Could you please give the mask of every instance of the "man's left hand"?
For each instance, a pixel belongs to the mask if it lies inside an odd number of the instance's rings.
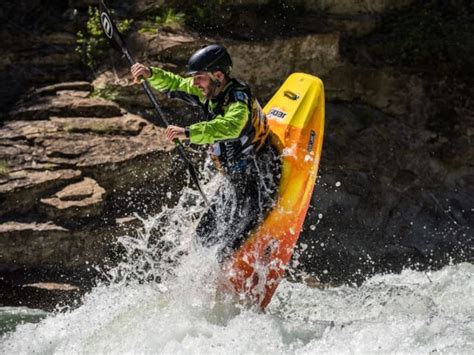
[[[165,132],[165,136],[167,140],[172,142],[176,139],[182,140],[186,140],[185,130],[186,129],[178,126],[169,125],[166,129]]]

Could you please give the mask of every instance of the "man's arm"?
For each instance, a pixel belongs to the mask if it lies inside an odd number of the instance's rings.
[[[193,77],[185,78],[178,75],[164,70],[160,68],[155,67],[151,67],[151,76],[148,80],[152,87],[159,91],[165,92],[178,91],[183,92],[189,95],[194,96],[201,102],[204,102],[205,98],[201,90],[193,85]]]
[[[228,106],[223,115],[219,115],[210,121],[205,121],[190,125],[189,127],[189,138],[191,143],[198,144],[209,144],[220,140],[229,139],[234,139],[239,137],[249,118],[249,110],[247,104],[240,102],[234,102]]]
[[[176,91],[181,92],[190,96],[202,103],[205,99],[203,94],[199,88],[193,86],[193,78],[184,78],[180,76],[156,67],[148,67],[140,63],[136,63],[131,67],[131,72],[134,79],[134,83],[138,83],[142,79],[147,79],[152,87],[159,91],[166,92]]]

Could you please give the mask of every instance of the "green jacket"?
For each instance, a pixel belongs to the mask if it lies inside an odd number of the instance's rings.
[[[248,161],[248,158],[254,156],[265,140],[269,132],[266,117],[256,99],[251,93],[249,87],[244,83],[235,79],[231,79],[217,96],[209,100],[205,98],[200,89],[194,86],[192,78],[185,78],[162,69],[153,67],[151,76],[148,80],[152,87],[162,92],[168,93],[170,97],[182,99],[193,105],[201,107],[204,112],[205,120],[188,126],[190,142],[196,144],[212,144],[211,153],[224,169],[244,166],[243,162]]]
[[[198,144],[210,144],[221,140],[234,139],[239,137],[249,118],[249,109],[247,103],[240,101],[236,101],[224,106],[222,114],[215,116],[212,120],[195,123],[189,126],[189,136],[191,143]],[[152,67],[152,77],[148,79],[152,87],[161,92],[181,92],[172,96],[182,98],[193,103],[199,103],[204,106],[206,100],[200,89],[193,85],[193,78],[185,78],[170,72],[158,68]],[[209,104],[211,110],[216,109],[219,104],[219,101],[211,100]],[[233,83],[229,82],[226,86],[223,91]],[[190,96],[189,98],[184,98],[184,94]]]

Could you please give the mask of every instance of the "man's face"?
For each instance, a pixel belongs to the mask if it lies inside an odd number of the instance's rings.
[[[199,72],[193,75],[193,85],[199,88],[203,93],[205,97],[209,99],[215,96],[216,91],[217,87],[216,87],[215,83],[213,83],[210,77],[207,73],[203,72]]]

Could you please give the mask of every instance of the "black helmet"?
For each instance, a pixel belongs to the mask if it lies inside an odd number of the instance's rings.
[[[190,58],[187,65],[187,74],[191,75],[197,72],[213,72],[219,70],[224,73],[229,74],[231,69],[232,63],[230,56],[225,47],[221,46],[222,45],[212,44],[204,47],[194,53]]]

